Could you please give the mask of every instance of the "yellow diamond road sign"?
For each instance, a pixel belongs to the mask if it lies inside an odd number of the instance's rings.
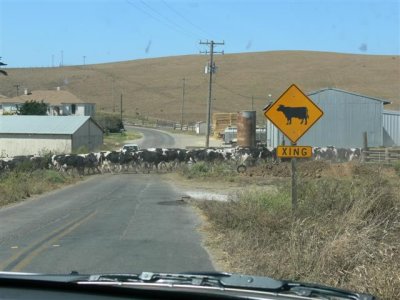
[[[296,143],[323,115],[323,111],[306,96],[296,85],[292,84],[280,97],[280,98],[267,108],[264,113],[265,117],[271,121],[292,143]]]

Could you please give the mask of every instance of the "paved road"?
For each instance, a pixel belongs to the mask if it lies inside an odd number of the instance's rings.
[[[167,272],[194,271],[209,271],[213,269],[209,256],[202,246],[200,236],[196,230],[201,222],[191,207],[179,201],[181,196],[175,188],[156,174],[121,174],[117,175],[98,175],[78,184],[11,206],[0,209],[0,271],[19,271],[57,273],[68,273],[74,270],[84,273],[159,271]],[[174,138],[167,133],[141,128],[146,137],[139,142],[142,147],[173,147],[175,143]]]
[[[189,146],[194,147],[204,147],[205,143],[205,137],[203,136],[190,135],[179,133],[171,133],[160,130],[140,127],[132,126],[126,126],[126,130],[133,130],[141,133],[146,137],[132,142],[138,144],[141,148],[162,147],[171,147],[184,148]],[[211,147],[222,147],[222,141],[215,139],[211,137],[209,142]]]
[[[0,270],[17,271],[64,273],[74,270],[85,273],[110,272],[169,271],[209,271],[213,268],[207,253],[202,247],[200,237],[196,230],[200,221],[190,206],[181,203],[179,194],[157,174],[121,174],[96,176],[78,184],[14,206],[0,209]]]

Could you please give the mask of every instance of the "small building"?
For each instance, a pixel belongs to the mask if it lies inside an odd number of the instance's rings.
[[[367,131],[368,145],[372,147],[384,146],[383,129],[383,108],[385,104],[390,104],[389,101],[342,90],[334,88],[326,88],[310,93],[307,95],[324,113],[321,119],[316,122],[299,140],[297,144],[318,147],[334,146],[340,148],[363,147],[363,133]],[[268,120],[266,125],[267,131],[267,145],[275,147],[282,144],[290,145],[290,141]]]
[[[38,102],[42,101],[48,105],[48,115],[61,116],[94,116],[95,112],[95,103],[86,103],[68,91],[58,88],[55,90],[40,90],[29,92],[25,88],[24,94],[11,98],[5,100],[1,100],[0,107],[0,114],[16,114],[19,105],[21,105],[27,101],[33,100]]]
[[[195,130],[196,134],[201,135],[207,134],[206,133],[207,126],[206,122],[202,121],[198,122],[196,122],[195,126]]]
[[[89,151],[94,151],[100,148],[103,143],[103,129],[90,116],[0,116],[0,157],[11,157],[19,155],[36,155],[51,151],[53,153],[69,153],[83,148]]]

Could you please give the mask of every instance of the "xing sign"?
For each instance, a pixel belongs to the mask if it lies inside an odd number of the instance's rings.
[[[278,129],[282,131],[292,143],[296,143],[323,115],[323,111],[306,96],[296,85],[292,84],[280,97],[280,98],[267,108],[264,113],[265,117],[271,121]]]
[[[312,157],[312,147],[310,146],[278,146],[277,149],[277,156],[283,158],[307,158]]]

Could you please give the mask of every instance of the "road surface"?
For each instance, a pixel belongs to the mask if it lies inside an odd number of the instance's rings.
[[[74,270],[83,273],[157,271],[167,272],[194,271],[212,271],[213,267],[209,257],[201,244],[201,238],[196,229],[201,222],[191,207],[180,200],[181,196],[176,188],[156,174],[126,174],[112,175],[97,175],[75,185],[11,206],[0,208],[0,270],[54,273],[68,273]],[[163,146],[174,145],[174,139],[167,136],[163,138],[157,137],[153,140],[146,137],[142,141],[142,147],[153,147],[155,142],[161,142]]]
[[[205,143],[205,136],[190,135],[179,133],[171,133],[160,130],[141,127],[131,126],[126,126],[126,129],[136,131],[143,134],[144,138],[134,141],[130,141],[128,142],[136,143],[142,148],[147,148],[156,147],[163,148],[174,147],[178,148],[195,147],[204,147]],[[222,141],[211,137],[209,143],[211,147],[222,147]]]

